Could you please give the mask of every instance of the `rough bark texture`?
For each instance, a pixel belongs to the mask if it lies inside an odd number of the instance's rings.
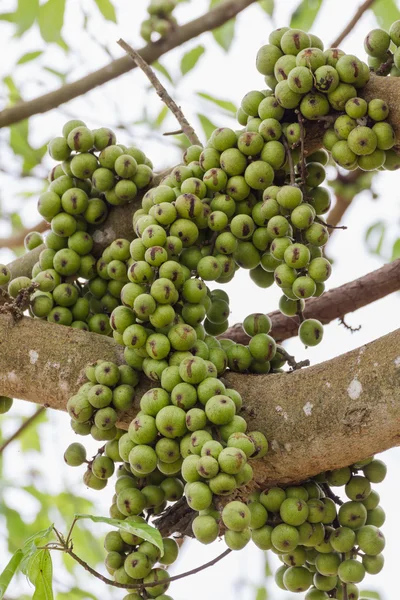
[[[67,84],[56,90],[26,102],[22,102],[0,112],[0,128],[20,121],[33,115],[46,112],[87,92],[128,72],[136,67],[128,55],[113,61],[104,67],[72,83]],[[252,4],[256,0],[230,0],[225,2],[198,18],[182,26],[176,28],[171,34],[155,43],[151,43],[141,49],[140,54],[149,65],[159,59],[162,55],[207,31],[215,29],[232,18]]]
[[[332,321],[367,305],[396,291],[400,290],[400,259],[385,265],[379,269],[355,280],[327,292],[320,297],[307,300],[304,312],[305,318],[315,318],[326,324]],[[283,341],[297,335],[298,327],[298,319],[287,317],[279,311],[275,311],[269,314],[272,321],[272,334],[277,341]],[[239,343],[247,344],[250,339],[243,330],[242,325],[238,322],[219,337],[229,338]]]
[[[225,374],[226,383],[241,392],[245,402],[249,430],[258,429],[265,433],[270,442],[270,451],[265,459],[254,462],[255,485],[266,485],[300,480],[324,470],[340,467],[400,443],[400,329],[367,345],[322,364],[288,374],[265,375]],[[122,348],[109,338],[27,318],[15,323],[10,316],[0,315],[0,394],[16,397],[63,410],[70,395],[76,392],[82,380],[83,368],[88,362],[101,358],[122,362]],[[138,388],[134,409],[121,415],[120,426],[126,429],[137,410],[141,393],[148,388],[148,384]]]

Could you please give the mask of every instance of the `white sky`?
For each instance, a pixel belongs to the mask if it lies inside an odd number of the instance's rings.
[[[211,106],[194,97],[194,92],[203,91],[238,103],[248,90],[264,88],[264,83],[254,66],[256,51],[265,42],[272,27],[285,25],[299,0],[279,0],[273,26],[258,6],[252,6],[238,19],[236,42],[228,56],[213,42],[210,33],[188,43],[184,51],[203,43],[209,48],[196,69],[182,80],[174,95],[190,121],[196,122],[195,112],[203,112],[220,125],[231,125],[229,119],[210,113]],[[143,102],[154,116],[162,106],[154,93],[144,93],[148,83],[137,70],[59,109],[31,119],[31,143],[38,146],[60,132],[64,120],[72,117],[87,120],[89,126],[112,125],[116,121],[131,123],[140,118]],[[390,220],[392,240],[400,226],[398,174],[386,173],[375,178],[374,187],[379,193],[379,200],[372,200],[369,193],[361,194],[346,214],[347,231],[336,233],[330,245],[330,254],[335,260],[333,274],[328,287],[335,287],[381,266],[383,261],[366,253],[364,238],[367,227],[378,220]],[[115,0],[118,11],[118,26],[99,20],[93,0],[69,0],[64,34],[65,40],[79,52],[70,62],[54,44],[40,61],[61,71],[71,62],[73,67],[69,77],[71,81],[107,63],[109,59],[86,35],[84,39],[76,39],[76,23],[81,21],[80,6],[91,16],[91,33],[107,45],[115,58],[123,53],[114,41],[121,36],[138,48],[142,45],[138,35],[139,23],[143,20],[147,3],[143,0]],[[233,600],[254,600],[251,586],[263,581],[263,554],[249,545],[243,552],[233,554],[210,570],[172,585],[170,591],[175,600],[195,600],[229,598]],[[361,331],[353,335],[335,323],[326,327],[324,342],[317,348],[306,351],[297,340],[290,340],[287,349],[301,359],[307,357],[315,364],[373,340],[399,326],[399,296],[392,295],[349,316],[348,321],[354,325],[362,325]],[[390,467],[387,481],[378,488],[388,519],[384,530],[387,540],[385,569],[380,575],[366,578],[363,589],[380,589],[384,600],[392,599],[398,586],[398,541],[400,534],[397,497],[400,491],[396,469],[400,456],[399,449],[393,449],[383,456]],[[66,484],[78,493],[96,499],[99,514],[107,514],[112,488],[101,493],[86,491],[82,485],[80,469],[67,469],[62,462],[63,449],[75,438],[70,431],[66,414],[51,414],[51,425],[40,429],[46,452],[41,458],[53,478],[45,483],[54,491]],[[247,272],[239,272],[229,287],[231,298],[231,324],[239,321],[252,311],[268,312],[275,309],[280,295],[277,289],[262,290],[254,287],[249,292]],[[313,29],[328,44],[344,26],[360,4],[359,0],[326,0]],[[28,32],[22,39],[11,39],[12,27],[0,22],[1,77],[12,72],[16,61],[23,53],[44,47],[37,31]],[[22,191],[39,189],[37,183],[26,180],[18,181],[0,174],[0,196],[4,207],[14,211],[18,205],[25,223],[34,224],[38,219],[35,209],[36,197],[22,200],[16,196]],[[18,72],[25,98],[34,97],[58,86],[58,81],[53,76],[40,74],[32,62]],[[143,129],[133,126],[134,138],[149,154],[158,170],[180,160],[178,152],[169,146],[167,151],[151,136],[143,136]],[[224,550],[223,541],[206,548],[190,541],[185,545],[179,564],[170,571],[177,573],[201,564]],[[377,26],[373,14],[369,11],[341,46],[345,51],[363,56],[362,41],[367,32]],[[28,458],[17,453],[14,445],[5,457],[12,462],[13,477],[22,476],[28,467],[35,465],[35,456]],[[206,0],[194,0],[180,7],[179,19],[182,23],[203,13],[207,6]],[[161,60],[177,77],[183,49],[177,49]],[[122,594],[90,580],[88,587],[103,598],[121,598]],[[282,592],[273,586],[271,590],[273,600],[286,600],[295,595]],[[2,161],[11,172],[17,171],[17,162],[7,155]],[[0,0],[0,9],[5,12],[14,6],[13,0]],[[176,124],[171,116],[163,125],[163,131],[174,129]],[[6,262],[12,257],[8,251],[0,251],[0,262]],[[14,411],[30,413],[33,408],[25,404]],[[7,226],[0,222],[0,236],[8,233]],[[23,591],[11,586],[10,593],[14,597]],[[4,557],[4,544],[0,537],[0,556]],[[56,573],[58,581],[64,577],[59,569]],[[122,134],[119,141],[129,138]],[[26,507],[27,515],[33,509]],[[15,425],[10,421],[9,430]]]

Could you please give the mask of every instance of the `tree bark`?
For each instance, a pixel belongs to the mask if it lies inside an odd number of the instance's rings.
[[[249,375],[228,372],[224,377],[228,385],[238,390],[242,395],[246,406],[244,415],[249,424],[249,430],[259,429],[265,433],[270,443],[270,451],[263,460],[253,462],[255,479],[251,486],[264,486],[303,480],[324,470],[341,467],[399,444],[400,440],[400,329],[365,346],[318,365],[292,373],[265,375]],[[76,392],[83,380],[84,367],[89,362],[100,358],[122,362],[123,349],[113,339],[33,319],[25,318],[15,323],[10,315],[0,315],[0,394],[23,399],[64,411],[68,398]],[[126,429],[137,411],[141,393],[150,386],[147,382],[138,387],[133,409],[120,416],[119,426]]]

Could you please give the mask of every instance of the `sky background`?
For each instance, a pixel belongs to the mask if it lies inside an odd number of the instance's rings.
[[[196,113],[203,112],[220,126],[233,126],[233,120],[219,114],[195,95],[201,91],[238,103],[248,90],[265,88],[263,79],[255,68],[255,58],[258,48],[267,41],[269,33],[275,27],[287,25],[298,0],[282,0],[277,3],[273,22],[255,4],[238,17],[235,42],[228,55],[206,34],[171,52],[160,61],[179,79],[179,63],[184,52],[202,43],[208,50],[193,71],[180,81],[174,91],[170,83],[166,84],[190,121],[198,125]],[[136,143],[152,158],[156,171],[179,162],[179,151],[159,135],[133,123],[141,118],[144,105],[153,117],[159,113],[162,105],[155,93],[150,91],[142,73],[136,70],[51,112],[31,118],[31,144],[38,147],[60,132],[63,124],[68,118],[82,118],[91,127],[112,126],[119,122],[129,126],[130,132],[118,132],[118,141]],[[138,32],[147,4],[144,0],[116,0],[118,25],[107,23],[99,16],[93,0],[68,0],[63,37],[74,49],[73,57],[68,57],[53,43],[40,60],[42,64],[63,71],[69,69],[68,81],[72,81],[106,64],[110,59],[94,40],[99,40],[115,58],[123,54],[115,42],[121,36],[137,48],[142,45]],[[388,222],[388,240],[394,240],[400,225],[399,174],[385,173],[375,177],[373,186],[380,196],[374,201],[368,192],[360,194],[345,215],[346,231],[337,231],[329,244],[329,255],[335,260],[333,274],[326,288],[335,287],[380,267],[383,260],[366,252],[365,233],[370,225],[380,220]],[[235,600],[254,600],[253,586],[263,582],[263,553],[249,545],[244,551],[232,554],[212,569],[172,585],[170,591],[175,600],[218,600],[223,597]],[[348,316],[346,321],[363,329],[353,335],[335,322],[325,328],[325,338],[320,346],[306,351],[297,339],[288,341],[285,348],[299,360],[306,358],[315,364],[367,343],[399,326],[399,294],[383,299]],[[40,428],[44,452],[40,458],[44,486],[54,492],[66,485],[71,491],[96,500],[97,514],[108,515],[112,486],[100,493],[86,490],[81,482],[82,470],[65,467],[61,456],[66,446],[77,438],[69,429],[69,420],[65,414],[50,413],[50,423]],[[377,488],[388,519],[384,527],[387,543],[385,552],[386,566],[379,576],[365,578],[362,588],[381,590],[383,600],[394,599],[398,578],[398,541],[400,533],[398,514],[398,496],[400,489],[398,477],[399,449],[392,449],[383,455],[389,469],[387,480]],[[3,58],[0,64],[0,78],[13,72],[26,100],[58,87],[58,79],[30,63],[14,72],[14,64],[23,53],[46,47],[35,28],[21,39],[13,38],[12,26],[0,22],[0,48]],[[19,162],[2,146],[1,166],[11,174],[0,173],[0,194],[3,210],[19,210],[25,224],[32,225],[38,221],[36,202],[43,183],[35,179],[15,179]],[[246,271],[239,271],[227,288],[231,298],[230,324],[240,321],[251,312],[269,312],[276,309],[280,294],[276,287],[265,290],[253,286]],[[348,21],[359,5],[359,0],[326,0],[311,30],[324,40],[326,47]],[[225,547],[222,541],[206,547],[188,540],[184,545],[179,562],[171,570],[171,575],[200,565],[223,551]],[[363,38],[377,23],[370,10],[340,47],[364,59]],[[38,454],[22,455],[15,444],[6,452],[5,471],[11,477],[23,477],[38,459]],[[204,13],[209,4],[203,0],[193,0],[188,4],[182,4],[178,13],[179,22],[183,23]],[[14,493],[7,500],[30,519],[37,507]],[[123,595],[91,580],[88,587],[102,598],[119,599]],[[32,413],[35,408],[21,401],[13,410],[15,415]],[[273,585],[271,599],[286,600],[296,595],[282,592]],[[80,33],[84,10],[89,16],[89,35]],[[5,549],[0,518],[0,568],[4,563]],[[163,124],[162,131],[176,129],[176,123],[171,115]],[[0,0],[1,12],[13,9],[14,1]],[[5,263],[12,259],[11,251],[0,250],[0,262]],[[9,235],[9,225],[0,220],[0,236]],[[45,168],[39,167],[37,173],[44,176],[51,163],[46,157]],[[16,424],[9,418],[4,435],[14,430]],[[23,590],[11,586],[10,592],[15,598]],[[57,580],[63,580],[66,571],[56,570]],[[391,243],[385,242],[384,251],[390,256]],[[270,555],[271,564],[276,565],[275,557]],[[0,130],[0,136],[7,136],[6,130]],[[20,196],[28,191],[33,197]]]

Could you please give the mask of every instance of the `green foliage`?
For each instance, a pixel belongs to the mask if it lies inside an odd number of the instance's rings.
[[[202,92],[198,92],[197,94],[198,96],[215,104],[219,107],[231,114],[234,115],[236,114],[237,108],[235,104],[228,100],[225,100],[217,98],[209,94]]]
[[[53,600],[54,598],[52,587],[53,573],[53,569],[51,556],[49,550],[45,549],[37,551],[30,561],[28,571],[28,577],[35,587],[35,591],[32,600]]]
[[[198,45],[198,46],[190,50],[182,56],[180,67],[182,75],[186,74],[194,68],[205,51],[204,45]]]
[[[392,255],[391,259],[392,261],[396,260],[400,258],[400,238],[395,241],[395,242],[392,249]]]
[[[4,599],[4,595],[21,562],[24,556],[22,550],[18,549],[14,554],[7,565],[4,570],[0,575],[0,600]]]
[[[262,9],[270,16],[272,17],[274,12],[275,7],[275,3],[274,0],[259,0],[259,4]]]
[[[400,19],[400,11],[395,0],[375,0],[372,5],[372,9],[378,22],[379,26],[384,29],[389,30],[392,23],[395,21]]]
[[[197,116],[200,122],[202,128],[206,137],[209,138],[212,132],[216,127],[216,125],[210,121],[210,119],[204,115],[198,113]]]
[[[47,0],[47,2],[41,5],[38,14],[38,23],[43,40],[50,43],[53,42],[61,43],[61,32],[64,22],[64,16],[66,0]]]
[[[292,15],[290,23],[290,27],[307,31],[311,28],[316,18],[323,3],[323,0],[302,0],[299,5],[295,10]]]
[[[113,3],[109,0],[95,0],[95,2],[98,8],[105,19],[111,21],[115,23],[117,22],[115,9]]]
[[[163,557],[164,549],[161,534],[157,529],[145,523],[140,523],[140,522],[133,524],[123,520],[116,519],[105,517],[101,517],[85,514],[78,514],[74,517],[78,520],[88,519],[96,523],[105,523],[123,530],[138,536],[158,547]]]
[[[235,36],[235,19],[231,19],[223,25],[212,32],[214,38],[217,43],[227,52],[230,48]],[[210,5],[210,10],[219,4],[225,0],[211,0]]]
[[[43,50],[38,50],[40,51],[35,51],[26,53],[20,57],[21,58],[17,61],[17,65],[24,64],[33,60],[34,60],[43,54]]]
[[[17,27],[16,34],[19,37],[33,25],[39,13],[39,0],[18,0],[17,8],[14,13],[8,13],[5,15],[0,15],[0,19],[6,17],[5,20],[15,23]]]

